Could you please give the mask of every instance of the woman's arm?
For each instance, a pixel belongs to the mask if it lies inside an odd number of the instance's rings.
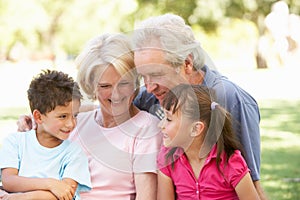
[[[154,200],[156,199],[157,189],[157,175],[154,173],[135,173],[134,176],[136,191],[136,200],[150,200],[148,199]]]
[[[62,180],[58,180],[51,178],[33,178],[23,177],[18,175],[18,170],[14,168],[5,168],[3,169],[2,170],[2,179],[3,189],[9,192],[22,192],[24,193],[36,191],[48,191],[52,194],[59,199],[72,199],[75,193],[76,188],[78,184],[74,181],[70,179]],[[36,195],[36,193],[28,193],[28,197],[30,195],[33,199],[32,195]],[[49,195],[50,194],[44,193],[45,194]]]
[[[164,174],[160,171],[158,173],[158,182],[157,189],[158,187],[157,195],[157,199],[160,200],[174,200],[175,198],[175,194],[174,187],[172,179]]]
[[[240,200],[260,200],[260,198],[256,190],[250,175],[250,173],[247,173],[240,181],[235,188],[235,190]]]

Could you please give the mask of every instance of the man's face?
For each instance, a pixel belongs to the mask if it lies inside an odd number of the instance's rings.
[[[164,53],[162,50],[154,49],[144,49],[138,50],[134,52],[134,60],[138,73],[143,77],[145,85],[147,89],[147,92],[154,94],[161,104],[165,95],[168,91],[177,85],[185,82],[184,78],[180,76],[170,64],[165,61],[164,57]]]

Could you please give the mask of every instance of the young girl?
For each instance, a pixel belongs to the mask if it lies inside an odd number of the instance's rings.
[[[228,199],[232,200],[239,199],[245,200],[246,199],[253,200],[259,198],[250,176],[249,170],[243,157],[240,150],[240,145],[233,132],[229,114],[220,106],[211,99],[212,91],[203,86],[181,84],[170,91],[166,96],[162,105],[164,108],[165,116],[160,125],[162,129],[164,146],[161,151],[158,158],[159,173],[158,174],[158,200],[165,200],[172,199],[185,200],[189,199],[194,200],[199,199],[203,200],[212,199]]]

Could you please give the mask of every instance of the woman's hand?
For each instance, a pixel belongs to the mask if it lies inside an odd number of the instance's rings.
[[[36,129],[36,124],[33,119],[32,116],[28,115],[21,115],[18,120],[17,123],[17,127],[18,127],[17,131],[22,132],[28,131],[32,129]]]

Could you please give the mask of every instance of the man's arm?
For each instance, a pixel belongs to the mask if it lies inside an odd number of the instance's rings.
[[[260,183],[260,158],[261,154],[260,147],[260,114],[258,106],[253,98],[249,95],[250,96],[243,96],[245,103],[241,102],[239,106],[235,106],[230,110],[234,120],[238,120],[234,123],[234,127],[237,132],[239,137],[245,154],[245,159],[249,168],[251,172],[251,177],[257,192],[259,195],[261,200],[266,200],[268,199]]]
[[[255,181],[253,182],[257,192],[261,200],[268,200],[268,198],[263,189],[260,183],[260,181]]]

